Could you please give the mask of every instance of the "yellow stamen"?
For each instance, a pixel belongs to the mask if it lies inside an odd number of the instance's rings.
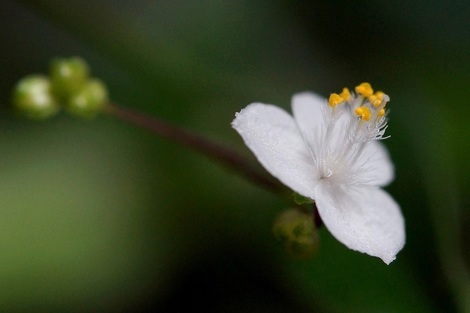
[[[351,96],[351,94],[348,88],[343,88],[342,93],[341,91],[340,95],[344,100],[344,101],[348,102],[350,100]]]
[[[384,95],[384,93],[380,91],[376,91],[374,95],[372,95],[369,97],[369,101],[373,104],[375,108],[378,108],[382,103]]]
[[[328,102],[329,105],[334,108],[335,106],[344,102],[344,99],[339,95],[335,93],[334,93],[330,95]]]
[[[370,84],[365,82],[363,83],[362,83],[358,86],[355,87],[355,89],[356,93],[360,94],[365,97],[369,97],[373,94],[373,90]]]
[[[365,106],[361,106],[355,109],[355,114],[361,118],[362,120],[369,121],[371,117],[371,113],[369,108]]]
[[[381,105],[382,101],[380,100],[375,100],[373,103],[374,107],[377,108]]]
[[[374,95],[378,98],[376,99],[383,100],[384,93],[381,91],[376,91]]]
[[[380,110],[378,115],[380,116],[378,117],[383,117],[385,114],[385,109],[382,109]]]

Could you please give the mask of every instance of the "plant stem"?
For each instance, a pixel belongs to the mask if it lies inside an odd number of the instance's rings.
[[[276,180],[266,174],[261,172],[251,164],[251,162],[235,150],[193,133],[176,125],[173,125],[161,119],[154,117],[150,117],[139,112],[129,109],[117,106],[113,104],[109,104],[106,108],[106,113],[120,119],[149,130],[162,137],[175,142],[196,152],[200,153],[209,157],[246,178],[252,182],[274,193],[283,195],[288,193],[287,189]]]

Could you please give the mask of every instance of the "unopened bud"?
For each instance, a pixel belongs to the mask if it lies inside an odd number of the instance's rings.
[[[108,94],[107,89],[105,85],[101,80],[97,79],[90,79],[77,93],[71,96],[67,103],[66,108],[69,113],[82,117],[89,118],[95,117],[99,113],[101,112],[106,105],[108,101]]]
[[[51,85],[50,81],[47,77],[40,75],[31,75],[20,80],[15,87],[12,100],[14,108],[22,114],[32,119],[44,119],[54,115],[58,112],[60,108],[58,103],[51,91]]]
[[[88,78],[89,72],[89,68],[86,62],[82,59],[78,57],[73,57],[67,59],[59,58],[52,60],[50,67],[50,74],[53,92],[61,101],[65,101],[69,97],[78,92],[85,84]]]
[[[295,203],[299,205],[306,204],[311,204],[315,202],[311,199],[307,197],[301,195],[295,192],[293,194],[293,199]]]
[[[316,251],[319,245],[319,241],[312,214],[293,208],[291,208],[281,213],[275,221],[273,227],[274,234],[283,244],[286,251],[294,257],[303,258],[311,257]]]

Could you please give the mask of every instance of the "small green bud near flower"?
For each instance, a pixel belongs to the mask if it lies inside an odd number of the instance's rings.
[[[81,117],[90,118],[94,117],[103,110],[106,105],[108,101],[108,93],[107,89],[105,85],[101,80],[97,79],[90,79],[79,91],[71,96],[68,100],[66,104],[66,110],[70,113]]]
[[[57,97],[62,101],[64,101],[71,96],[79,91],[85,84],[89,75],[89,68],[87,63],[82,59],[78,57],[73,57],[68,59],[60,58],[55,59],[51,62],[50,69],[50,74],[52,86],[52,90]]]
[[[303,196],[295,192],[293,194],[293,199],[296,204],[300,205],[307,204],[311,204],[315,202],[309,198]]]
[[[274,234],[283,244],[286,251],[291,255],[298,258],[307,258],[312,256],[318,248],[319,242],[312,214],[307,212],[304,212],[298,209],[292,208],[281,213],[275,221],[273,227]]]
[[[20,80],[17,84],[14,89],[12,101],[15,109],[22,114],[32,119],[44,119],[53,116],[59,111],[60,107],[57,101],[51,91],[51,85],[50,81],[47,77],[40,75],[30,75]]]

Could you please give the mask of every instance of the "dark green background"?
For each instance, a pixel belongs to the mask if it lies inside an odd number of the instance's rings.
[[[387,312],[470,312],[469,246],[469,133],[470,9],[467,1],[343,1],[207,1],[118,1],[2,0],[0,7],[0,101],[2,105],[0,121],[0,310],[7,312],[130,312],[156,310],[163,312]],[[271,234],[272,220],[289,204],[197,154],[134,127],[106,116],[87,122],[64,114],[44,122],[28,121],[13,115],[8,106],[12,87],[25,74],[47,72],[51,57],[81,55],[91,64],[93,74],[107,82],[113,102],[157,116],[244,152],[254,159],[230,125],[235,113],[253,101],[271,102],[288,109],[291,95],[308,89],[324,95],[367,81],[391,96],[388,146],[396,167],[397,178],[387,189],[401,205],[407,227],[407,245],[390,267],[375,258],[348,250],[322,229],[320,250],[313,260],[295,261],[286,256]]]

